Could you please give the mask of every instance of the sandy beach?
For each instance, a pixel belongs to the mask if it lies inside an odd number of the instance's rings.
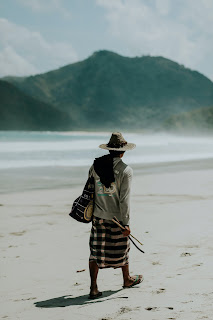
[[[88,300],[89,286],[89,275],[88,266],[90,225],[83,225],[71,219],[68,214],[73,201],[81,192],[88,168],[72,170],[68,168],[61,171],[57,168],[43,169],[36,171],[19,170],[3,172],[1,182],[0,206],[1,222],[0,226],[1,260],[1,304],[0,315],[2,319],[20,320],[39,319],[63,320],[94,319],[106,320],[115,319],[140,319],[151,320],[180,319],[184,320],[205,319],[212,319],[213,309],[212,305],[213,293],[212,283],[213,277],[213,229],[213,160],[185,162],[143,167],[135,166],[131,200],[131,229],[133,234],[144,243],[143,249],[145,254],[141,253],[131,245],[130,258],[130,269],[132,274],[144,274],[144,283],[130,289],[122,289],[122,275],[119,269],[101,270],[99,274],[99,288],[103,293],[102,298],[92,301]]]

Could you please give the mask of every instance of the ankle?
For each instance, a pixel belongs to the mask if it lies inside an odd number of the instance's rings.
[[[91,283],[90,289],[93,290],[98,288],[97,285],[97,283]]]
[[[125,283],[131,280],[131,276],[130,275],[123,277],[124,284]]]

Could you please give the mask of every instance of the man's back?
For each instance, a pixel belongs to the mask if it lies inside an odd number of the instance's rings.
[[[132,178],[133,172],[131,168],[127,165],[119,158],[115,157],[113,160],[113,169],[115,181],[107,188],[101,181],[100,176],[95,172],[94,164],[90,169],[90,174],[94,175],[95,181],[95,197],[94,216],[105,219],[110,220],[115,216],[125,225],[129,225],[130,197],[130,189]]]

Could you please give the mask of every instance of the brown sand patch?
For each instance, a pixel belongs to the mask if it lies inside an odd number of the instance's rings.
[[[25,230],[18,232],[14,232],[10,233],[11,235],[20,236],[21,236],[26,233],[26,230]]]

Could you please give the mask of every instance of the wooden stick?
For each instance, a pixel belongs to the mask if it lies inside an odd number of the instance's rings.
[[[142,245],[143,245],[140,241],[131,234],[130,234],[132,237],[133,238],[137,241]]]
[[[114,219],[111,220],[118,225],[121,229],[125,230],[125,227],[124,227],[118,222]]]
[[[114,216],[114,218],[117,222],[122,228],[124,231],[126,228],[120,224],[120,222],[116,216]]]
[[[118,225],[121,229],[125,230],[125,226],[124,228],[119,222],[118,219],[114,216],[115,217],[111,220]],[[131,234],[129,235],[131,236],[142,245],[143,245],[140,241]]]

